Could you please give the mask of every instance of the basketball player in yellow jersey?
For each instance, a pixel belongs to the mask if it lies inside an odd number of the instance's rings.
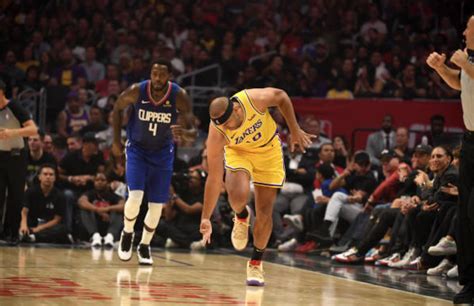
[[[207,145],[207,150],[209,173],[205,188],[204,201],[200,230],[204,241],[209,243],[212,231],[210,217],[215,207],[226,167],[225,184],[230,204],[235,213],[234,224],[231,237],[233,246],[238,250],[243,250],[247,246],[250,215],[246,205],[249,197],[251,179],[255,187],[255,200],[256,218],[253,231],[254,237],[254,248],[252,256],[247,266],[247,284],[251,286],[264,286],[262,258],[272,230],[272,211],[278,188],[281,188],[285,180],[285,173],[282,149],[275,122],[269,113],[268,108],[277,106],[284,117],[290,130],[291,136],[290,150],[293,151],[296,145],[303,149],[309,146],[316,136],[305,133],[298,125],[290,98],[283,90],[272,88],[242,90],[230,98],[220,97],[213,100],[210,105],[209,111],[211,120]]]

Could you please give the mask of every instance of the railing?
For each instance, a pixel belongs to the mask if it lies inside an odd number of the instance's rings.
[[[47,97],[45,88],[43,87],[39,91],[35,91],[31,89],[25,90],[18,94],[17,101],[26,109],[32,114],[34,120],[39,127],[44,130],[46,123],[46,101]]]
[[[180,84],[186,83],[185,82],[185,80],[191,78],[191,82],[190,82],[189,86],[196,86],[196,77],[200,75],[209,71],[216,70],[216,82],[215,86],[219,87],[221,86],[222,76],[222,69],[219,64],[216,63],[193,71],[179,76],[175,80]]]

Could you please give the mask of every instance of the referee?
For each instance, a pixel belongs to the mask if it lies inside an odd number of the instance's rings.
[[[25,144],[24,137],[32,136],[37,134],[37,128],[29,113],[14,100],[9,100],[5,97],[6,87],[4,82],[0,79],[0,207],[3,213],[3,237],[12,244],[18,242],[18,236],[25,184],[27,165],[27,154],[25,148]]]
[[[459,183],[458,228],[456,233],[458,270],[459,272],[459,280],[463,288],[459,293],[454,296],[453,302],[455,305],[466,304],[471,305],[474,301],[474,189],[473,191],[474,183],[474,14],[469,19],[464,34],[467,48],[464,50],[457,50],[452,56],[450,61],[458,67],[458,69],[451,69],[445,65],[446,54],[431,53],[427,59],[427,64],[435,70],[444,80],[448,85],[454,89],[461,91],[461,97],[464,122],[466,129],[462,142],[459,176]]]

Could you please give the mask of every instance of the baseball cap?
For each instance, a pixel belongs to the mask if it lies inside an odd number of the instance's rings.
[[[381,152],[380,159],[381,160],[390,160],[391,158],[396,156],[395,152],[393,150],[389,150],[385,149]]]
[[[415,153],[420,153],[430,155],[432,151],[432,147],[428,145],[422,144],[420,144],[416,146],[414,150]]]
[[[98,143],[99,141],[99,139],[97,139],[94,132],[88,132],[84,134],[82,138],[83,143],[89,142]]]

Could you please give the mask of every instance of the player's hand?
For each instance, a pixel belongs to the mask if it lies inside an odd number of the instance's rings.
[[[462,68],[467,62],[467,58],[468,56],[466,51],[463,51],[459,49],[455,51],[455,52],[451,57],[450,61],[456,65],[460,68]]]
[[[295,132],[291,133],[290,147],[290,151],[294,153],[295,147],[297,144],[304,154],[306,151],[305,149],[309,147],[314,139],[318,138],[317,137],[316,135],[310,134],[307,133],[300,128]]]
[[[173,140],[176,142],[180,142],[183,135],[183,130],[181,125],[171,125],[171,133],[172,131]]]
[[[123,154],[123,147],[121,143],[115,143],[115,141],[112,145],[112,152],[113,156],[117,157],[121,157]]]
[[[203,219],[201,220],[200,229],[200,233],[201,233],[203,237],[202,239],[205,244],[207,244],[211,243],[212,226],[210,220],[208,219]]]
[[[443,54],[440,54],[436,52],[432,52],[428,57],[426,61],[427,64],[432,68],[436,70],[442,67],[444,64],[446,60],[446,56],[443,52]]]

